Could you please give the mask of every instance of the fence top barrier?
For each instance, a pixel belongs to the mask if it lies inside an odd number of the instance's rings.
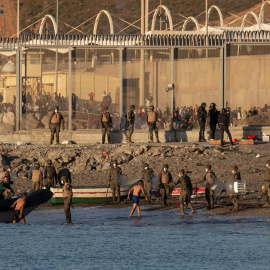
[[[244,43],[270,43],[270,31],[225,31],[220,34],[209,34],[209,35],[190,32],[184,34],[170,35],[165,34],[163,35],[89,35],[73,34],[69,35],[65,34],[51,35],[46,34],[42,35],[36,34],[22,34],[17,38],[0,38],[0,50],[14,49],[16,50],[22,47],[36,47],[34,46],[43,47],[63,47],[67,48],[72,47],[99,47],[103,48],[110,47],[120,48],[131,47],[204,47],[220,47],[227,43],[237,43],[235,44]]]

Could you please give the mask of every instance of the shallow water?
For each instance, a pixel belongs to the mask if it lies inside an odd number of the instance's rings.
[[[217,216],[209,212],[201,211],[194,215],[179,216],[179,211],[174,210],[168,211],[143,211],[141,218],[135,217],[130,220],[126,219],[131,208],[117,209],[110,209],[98,207],[72,209],[73,225],[64,225],[64,210],[49,210],[35,211],[26,217],[27,222],[25,226],[21,224],[0,224],[2,234],[1,269],[216,269],[269,269],[270,217],[250,217],[232,218]]]

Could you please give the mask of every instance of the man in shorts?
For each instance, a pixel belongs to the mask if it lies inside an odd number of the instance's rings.
[[[128,196],[128,200],[130,200],[130,194],[132,190],[133,192],[132,200],[133,202],[133,207],[130,213],[129,218],[131,218],[136,208],[137,208],[138,214],[138,216],[141,216],[140,211],[139,201],[140,197],[140,193],[142,192],[145,197],[146,201],[147,199],[147,197],[144,191],[142,184],[143,183],[142,180],[139,180],[137,184],[138,185],[133,186],[129,191]]]
[[[13,223],[18,223],[20,220],[24,225],[26,222],[23,213],[23,211],[26,205],[27,193],[23,193],[22,197],[15,201],[11,207],[11,208],[15,207],[13,214]],[[15,206],[16,204],[16,208]]]

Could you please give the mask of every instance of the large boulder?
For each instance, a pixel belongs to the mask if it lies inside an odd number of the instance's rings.
[[[5,113],[3,116],[3,123],[6,124],[14,126],[15,124],[15,114],[12,112],[7,112],[9,113]]]

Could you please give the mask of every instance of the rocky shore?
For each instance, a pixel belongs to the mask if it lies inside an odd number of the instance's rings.
[[[177,180],[178,170],[184,168],[188,173],[193,183],[204,176],[204,164],[210,163],[218,179],[223,182],[232,179],[231,170],[231,166],[237,165],[241,173],[242,179],[247,181],[247,189],[248,193],[243,200],[251,200],[252,204],[255,205],[254,211],[256,211],[256,205],[260,204],[261,196],[261,186],[263,182],[266,161],[269,157],[270,143],[264,143],[245,146],[239,145],[222,148],[218,146],[211,146],[207,144],[177,143],[170,144],[130,145],[75,145],[43,146],[23,145],[19,146],[15,145],[0,145],[0,175],[5,165],[9,164],[11,167],[11,175],[15,182],[13,187],[15,192],[29,191],[29,187],[27,177],[27,171],[35,162],[39,162],[43,168],[46,164],[47,159],[51,159],[57,170],[60,168],[62,162],[68,162],[68,167],[72,174],[72,182],[73,186],[83,186],[106,185],[111,164],[110,160],[116,156],[124,174],[127,175],[129,180],[140,179],[142,168],[142,163],[147,162],[154,171],[157,176],[160,171],[164,163],[167,163],[175,181]]]

